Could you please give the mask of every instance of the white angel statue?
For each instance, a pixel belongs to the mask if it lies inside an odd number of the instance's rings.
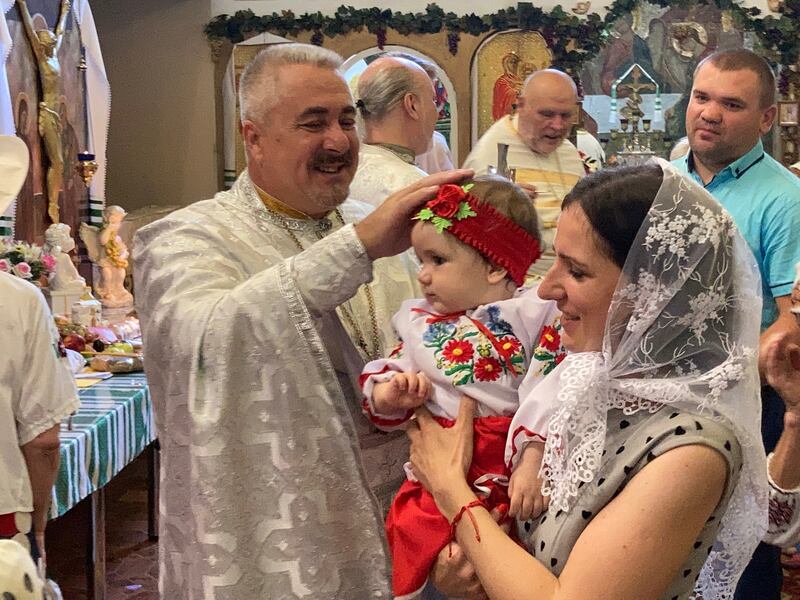
[[[45,233],[45,251],[52,255],[55,260],[55,272],[49,277],[48,286],[50,290],[71,293],[81,293],[86,285],[84,278],[79,274],[69,254],[75,247],[75,243],[72,237],[69,225],[62,223],[54,223],[48,227]]]
[[[103,224],[99,229],[82,222],[80,232],[81,238],[86,245],[90,259],[100,268],[100,278],[95,286],[95,290],[104,306],[111,308],[130,306],[133,302],[133,297],[124,286],[124,281],[129,255],[127,247],[119,235],[119,230],[123,220],[127,213],[119,206],[114,205],[106,207],[103,211]]]

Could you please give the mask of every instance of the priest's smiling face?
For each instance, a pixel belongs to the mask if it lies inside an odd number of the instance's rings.
[[[248,156],[248,172],[257,185],[280,201],[315,218],[324,216],[345,200],[357,168],[359,143],[356,129],[354,104],[349,89],[340,74],[334,70],[310,65],[288,65],[279,68],[275,92],[259,122],[243,121],[242,132]]]

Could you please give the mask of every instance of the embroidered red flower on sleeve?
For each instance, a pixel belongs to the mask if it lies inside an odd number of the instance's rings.
[[[455,216],[459,209],[461,201],[466,198],[467,194],[460,186],[452,184],[446,184],[441,186],[436,197],[426,205],[438,216],[449,218]]]
[[[472,360],[474,352],[472,344],[468,341],[455,339],[448,342],[443,349],[442,354],[447,361],[453,363],[466,363]]]
[[[503,371],[503,367],[499,361],[492,357],[483,357],[476,362],[474,368],[475,378],[479,381],[494,381],[499,378]]]
[[[542,333],[540,338],[539,345],[541,347],[554,352],[558,350],[561,342],[559,333],[555,327],[551,326],[546,326],[542,329]]]
[[[516,337],[507,336],[498,340],[498,344],[497,349],[503,357],[510,358],[521,349],[521,343]]]

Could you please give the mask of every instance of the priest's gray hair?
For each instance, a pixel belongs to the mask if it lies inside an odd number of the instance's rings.
[[[414,78],[414,74],[417,69],[424,72],[422,68],[407,59],[392,57],[391,60],[396,62],[378,70],[368,77],[363,76],[359,79],[357,92],[358,98],[358,106],[364,121],[382,121],[395,106],[401,103],[406,94],[410,93],[419,96],[419,80]]]
[[[325,69],[336,70],[341,67],[343,60],[341,56],[330,50],[317,46],[299,43],[274,44],[259,52],[256,56],[245,68],[240,78],[239,89],[240,119],[261,123],[278,99],[277,88],[277,74],[280,67],[292,65],[307,65]]]

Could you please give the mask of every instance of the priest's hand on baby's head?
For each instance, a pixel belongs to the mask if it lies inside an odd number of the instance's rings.
[[[424,178],[390,196],[362,221],[355,225],[356,232],[372,260],[401,253],[410,247],[410,235],[414,222],[412,218],[424,204],[435,196],[440,185],[448,183],[459,183],[471,177],[475,173],[469,168],[438,173]]]

